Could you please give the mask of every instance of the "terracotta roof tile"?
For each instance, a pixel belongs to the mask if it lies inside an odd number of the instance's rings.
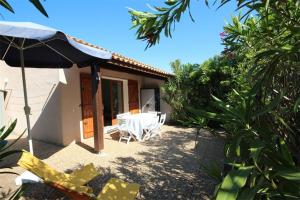
[[[85,41],[68,35],[68,37],[74,40],[75,41],[88,46],[106,51],[112,53],[112,59],[107,62],[113,64],[114,64],[122,67],[132,69],[134,70],[143,72],[159,76],[166,77],[172,76],[173,75],[150,65],[146,64],[143,63],[133,59],[114,52],[108,50],[99,46],[94,45]]]

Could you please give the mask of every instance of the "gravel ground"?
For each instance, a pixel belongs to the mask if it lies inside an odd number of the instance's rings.
[[[102,173],[88,184],[94,189],[94,193],[98,194],[105,183],[112,177],[116,177],[129,182],[135,182],[141,185],[140,193],[137,199],[161,200],[186,199],[209,199],[214,189],[214,182],[201,170],[200,165],[205,165],[214,160],[221,162],[223,161],[222,153],[223,145],[223,141],[210,135],[208,131],[202,130],[195,146],[195,130],[190,128],[185,128],[165,125],[163,128],[163,139],[155,138],[145,142],[130,142],[129,144],[121,143],[110,137],[106,137],[105,142],[105,150],[101,155],[91,154],[92,139],[87,140],[80,144],[72,144],[66,147],[58,146],[38,141],[34,141],[35,155],[59,171],[70,172],[81,166],[92,162]],[[61,193],[54,189],[43,184],[30,184],[27,189],[22,198],[25,199],[67,199]],[[13,191],[17,189],[14,183],[16,175],[10,174],[0,174],[0,199],[4,199],[11,195]],[[10,160],[6,161],[5,165],[11,167],[13,172],[22,173],[24,170],[15,165],[18,158],[17,156],[11,156]],[[18,148],[22,148],[27,149],[27,142],[25,138],[17,143]]]

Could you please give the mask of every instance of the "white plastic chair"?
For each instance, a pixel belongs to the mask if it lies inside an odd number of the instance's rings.
[[[118,132],[118,125],[113,125],[111,126],[105,126],[104,129],[104,134],[106,134],[110,135],[114,133]]]
[[[118,129],[120,133],[119,143],[120,142],[122,141],[120,140],[126,140],[127,145],[128,144],[132,137],[135,141],[136,139],[135,137],[129,129],[127,125],[127,120],[119,116],[119,119],[117,116],[118,125]]]
[[[106,134],[110,134],[108,135],[115,133],[119,131],[118,124],[110,126],[105,126],[104,129],[104,133]],[[117,119],[121,118],[127,115],[130,115],[130,113],[128,112],[120,114],[117,115]]]
[[[161,128],[165,122],[166,118],[166,114],[162,114],[160,117],[160,118],[156,127],[151,131],[151,136],[149,137],[156,137],[154,136],[159,135],[160,138],[162,138],[161,132]]]
[[[117,119],[122,118],[122,117],[130,115],[130,112],[126,112],[126,113],[117,114]]]
[[[143,138],[143,141],[150,139],[151,135],[152,135],[152,131],[156,129],[158,127],[159,121],[159,116],[155,116],[153,121],[155,122],[149,125],[149,126],[144,128],[145,134]]]
[[[156,111],[149,111],[146,113],[155,114],[157,115],[159,113]]]

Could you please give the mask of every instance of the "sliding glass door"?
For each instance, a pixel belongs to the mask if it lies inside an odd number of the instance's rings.
[[[102,93],[104,112],[103,110],[104,124],[106,126],[118,124],[116,118],[117,114],[122,113],[124,112],[123,93],[123,85],[122,81],[113,80],[107,79],[102,79]]]
[[[115,80],[111,81],[111,90],[112,108],[112,123],[113,125],[117,124],[117,119],[116,119],[118,114],[123,113],[123,85],[121,81],[113,81]]]

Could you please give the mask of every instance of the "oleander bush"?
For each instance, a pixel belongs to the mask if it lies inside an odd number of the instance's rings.
[[[184,121],[189,125],[199,127],[207,126],[209,122],[215,122],[225,130],[226,142],[224,151],[226,163],[228,170],[216,169],[216,165],[206,166],[208,173],[218,181],[214,197],[219,200],[228,199],[300,199],[300,91],[300,2],[295,0],[279,1],[239,1],[241,6],[246,10],[246,14],[233,17],[231,22],[224,27],[224,32],[220,34],[225,47],[222,55],[231,65],[215,62],[211,63],[207,61],[197,67],[189,68],[189,76],[178,76],[177,71],[173,69],[175,76],[165,87],[176,86],[173,90],[166,90],[167,97],[175,102],[169,101],[179,117],[184,112],[184,119],[176,118],[180,121]],[[227,73],[220,73],[216,76],[212,73],[216,68]],[[174,107],[175,103],[180,103],[178,107]],[[250,11],[254,15],[249,15]]]
[[[225,52],[235,55],[244,55],[238,65],[244,65],[249,66],[246,76],[240,77],[250,84],[249,88],[237,88],[224,100],[220,99],[217,95],[213,96],[214,100],[214,105],[218,112],[210,112],[206,110],[189,110],[195,116],[201,116],[208,119],[218,121],[226,132],[226,143],[224,151],[226,159],[226,164],[230,166],[230,171],[219,174],[219,183],[216,188],[215,199],[300,199],[300,117],[299,113],[300,91],[300,18],[299,1],[270,1],[267,7],[255,4],[251,7],[258,13],[255,17],[249,16],[245,19],[240,16],[232,17],[232,23],[224,27],[224,35],[223,42],[225,46]]]

